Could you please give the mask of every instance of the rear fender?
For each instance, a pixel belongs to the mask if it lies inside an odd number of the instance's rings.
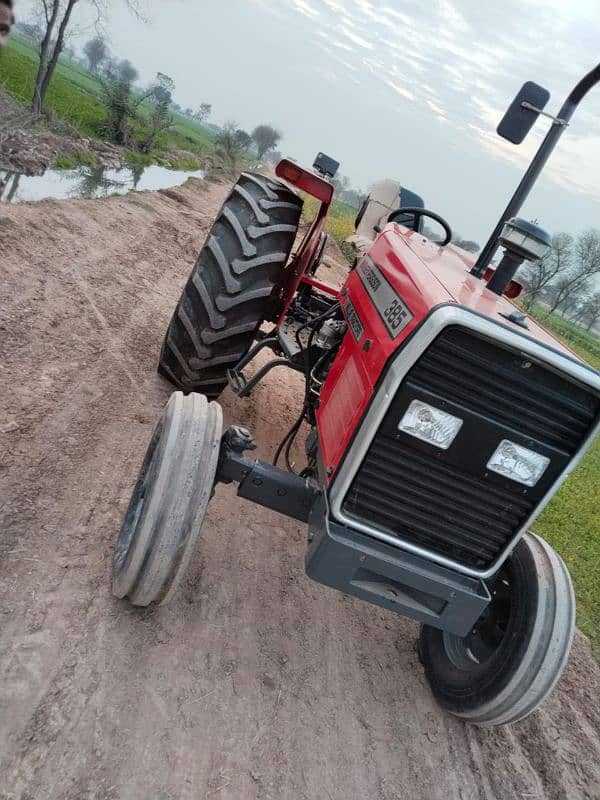
[[[284,300],[282,309],[276,323],[278,327],[284,318],[300,284],[304,282],[315,285],[315,281],[310,278],[312,267],[321,250],[323,229],[334,194],[334,188],[331,183],[315,173],[287,159],[283,159],[275,166],[275,174],[281,179],[319,200],[320,204],[318,211],[286,268],[282,289]],[[333,296],[337,296],[337,290],[322,284],[318,288]]]

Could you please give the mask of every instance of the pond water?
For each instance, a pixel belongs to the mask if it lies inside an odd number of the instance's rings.
[[[160,166],[152,165],[145,167],[138,167],[115,169],[109,169],[102,167],[83,167],[67,170],[47,170],[42,176],[26,176],[21,174],[0,171],[0,201],[9,202],[35,201],[50,198],[60,199],[78,197],[90,198],[105,197],[113,193],[124,194],[132,190],[157,190],[181,185],[190,177],[204,177],[204,171],[185,171],[171,170]]]

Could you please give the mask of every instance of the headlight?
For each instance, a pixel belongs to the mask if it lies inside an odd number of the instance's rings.
[[[502,440],[500,444],[488,462],[487,468],[499,474],[530,487],[535,486],[550,462],[549,458],[514,443],[509,440]]]
[[[447,450],[454,440],[463,423],[461,419],[418,400],[413,399],[398,426],[399,430],[442,449]]]

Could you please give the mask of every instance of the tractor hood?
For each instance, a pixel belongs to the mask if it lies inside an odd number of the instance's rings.
[[[474,256],[451,244],[445,247],[438,246],[422,235],[392,222],[385,227],[369,252],[369,256],[377,263],[382,259],[392,262],[401,261],[401,270],[397,273],[402,283],[408,276],[413,284],[410,293],[421,292],[427,299],[430,308],[442,304],[454,302],[468,309],[485,316],[541,343],[580,361],[580,357],[563,344],[538,322],[526,314],[526,328],[509,319],[515,311],[521,315],[523,311],[505,296],[499,296],[488,289],[484,280],[475,277],[469,273],[475,262]]]

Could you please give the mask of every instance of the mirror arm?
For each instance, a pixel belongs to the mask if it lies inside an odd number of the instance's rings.
[[[483,276],[493,257],[498,247],[498,238],[506,221],[517,214],[530,192],[579,103],[592,87],[600,82],[600,63],[584,76],[569,94],[557,116],[564,123],[559,125],[553,124],[547,133],[501,217],[471,270],[471,274],[479,278]]]

